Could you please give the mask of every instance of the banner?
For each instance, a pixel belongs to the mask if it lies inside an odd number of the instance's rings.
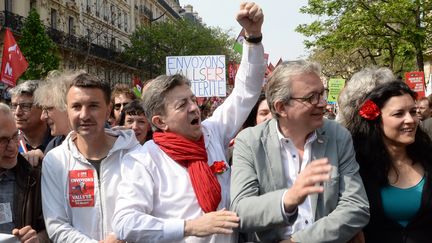
[[[226,72],[225,55],[210,55],[208,56],[170,56],[166,57],[166,74],[169,75],[180,74],[188,78],[191,82],[191,88],[196,97],[226,97]]]
[[[405,81],[408,86],[415,92],[417,93],[417,97],[418,99],[424,97],[425,95],[425,89],[424,84],[425,86],[424,77],[424,72],[420,72],[416,71],[414,72],[409,72],[405,73]]]
[[[237,38],[236,37],[236,42],[234,44],[233,48],[237,53],[242,54],[242,49],[245,36],[245,31],[242,27],[242,29],[239,34]]]
[[[345,84],[345,79],[329,79],[328,84],[329,94],[328,92],[327,102],[330,104],[335,104],[342,89],[344,88]]]
[[[426,83],[426,87],[425,96],[428,96],[432,94],[432,72],[429,76],[429,78],[427,82]]]
[[[239,69],[240,64],[239,64],[234,61],[230,61],[228,65],[228,84],[230,85],[234,85],[235,83],[235,78],[237,73],[238,67]]]
[[[7,27],[5,34],[3,51],[2,64],[1,70],[0,81],[10,86],[15,86],[18,79],[25,71],[28,67],[28,63],[25,58],[22,54],[10,30]]]

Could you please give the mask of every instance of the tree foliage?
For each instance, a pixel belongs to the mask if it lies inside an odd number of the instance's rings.
[[[22,52],[29,64],[28,68],[21,78],[22,79],[40,79],[46,76],[49,71],[56,69],[58,69],[60,60],[55,43],[50,38],[47,34],[38,14],[35,9],[32,9],[24,23],[24,26],[22,32],[22,37],[19,39],[18,44]]]
[[[232,48],[234,41],[227,33],[218,28],[212,28],[200,25],[187,20],[180,20],[176,21],[167,21],[154,23],[148,26],[139,27],[130,37],[131,45],[126,47],[124,54],[129,58],[136,60],[139,66],[149,74],[150,78],[165,73],[165,56],[172,56],[197,55],[224,55],[229,59],[237,57]]]
[[[323,19],[307,24],[299,25],[296,30],[312,39],[305,42],[307,47],[314,49],[314,54],[326,54],[321,56],[321,62],[338,60],[344,62],[342,73],[347,74],[368,65],[388,66],[396,73],[401,73],[415,69],[423,70],[423,54],[427,47],[430,47],[430,37],[432,27],[431,18],[432,4],[431,0],[313,0],[309,0],[309,4],[300,10],[304,13],[319,16]],[[362,63],[362,67],[355,64]]]

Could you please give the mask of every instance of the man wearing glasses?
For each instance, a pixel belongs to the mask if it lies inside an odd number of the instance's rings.
[[[346,242],[353,238],[369,221],[369,204],[358,171],[359,167],[356,161],[351,136],[347,130],[335,122],[323,118],[326,105],[326,91],[320,78],[320,68],[318,64],[305,61],[284,62],[278,66],[270,78],[266,87],[266,96],[273,118],[255,127],[246,129],[237,136],[234,149],[231,183],[231,207],[240,217],[240,231],[250,233],[255,232],[260,241],[269,242],[285,240],[285,242]]]
[[[34,104],[34,99],[33,95],[38,86],[38,81],[32,80],[20,84],[9,91],[11,95],[11,109],[14,115],[16,127],[23,133],[23,144],[25,147],[22,152],[29,152],[26,157],[33,166],[37,165],[39,161],[43,156],[43,152],[52,137],[46,122],[41,120],[42,109]]]
[[[31,168],[30,164],[18,152],[18,131],[16,127],[12,113],[7,105],[0,103],[0,199],[0,233],[7,234],[13,234],[22,242],[30,242],[34,243],[41,242],[49,242],[45,229],[42,213],[40,190],[40,170],[36,168]]]

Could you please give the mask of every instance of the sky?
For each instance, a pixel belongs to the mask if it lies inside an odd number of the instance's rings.
[[[301,7],[307,4],[307,0],[254,0],[262,9],[264,14],[263,37],[263,43],[265,50],[269,55],[269,61],[276,64],[280,57],[284,60],[292,60],[302,58],[307,58],[308,52],[303,43],[305,37],[299,33],[295,32],[295,28],[300,24],[309,23],[317,17],[302,14],[298,11]],[[188,4],[192,5],[194,10],[202,18],[203,22],[209,26],[219,27],[225,30],[230,30],[231,36],[235,38],[242,29],[235,19],[236,14],[242,1],[238,0],[179,0],[182,7]]]

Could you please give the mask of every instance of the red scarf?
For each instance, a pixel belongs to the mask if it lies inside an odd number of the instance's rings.
[[[202,209],[205,213],[211,212],[216,210],[221,200],[221,187],[216,177],[211,170],[207,162],[207,154],[203,136],[197,141],[192,141],[174,133],[168,132],[156,132],[152,134],[155,142],[168,156],[181,165],[187,168],[190,179],[199,204]]]

